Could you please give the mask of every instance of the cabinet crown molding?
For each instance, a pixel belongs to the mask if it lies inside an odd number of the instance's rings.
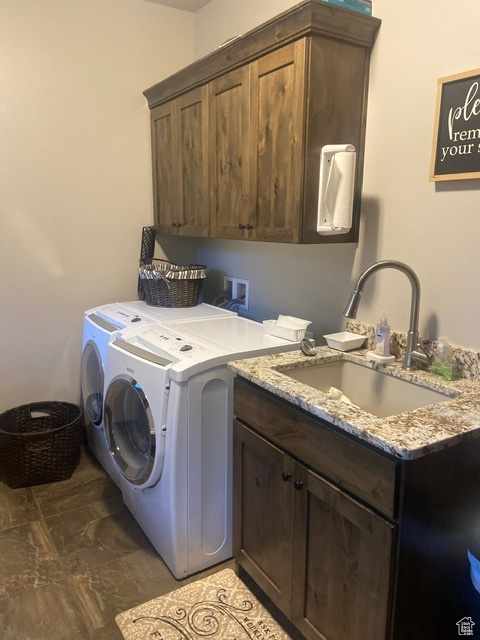
[[[381,23],[378,19],[326,3],[322,0],[306,0],[241,36],[230,41],[213,52],[149,88],[143,92],[151,109],[182,94],[186,91],[205,84],[224,74],[294,41],[307,36],[322,36],[368,48],[372,48]]]

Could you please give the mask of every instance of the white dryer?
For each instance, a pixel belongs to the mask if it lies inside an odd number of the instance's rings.
[[[107,344],[117,336],[123,330],[135,327],[139,329],[145,325],[154,323],[153,319],[124,307],[118,303],[113,303],[87,310],[84,314],[82,344],[81,371],[81,389],[88,446],[97,459],[114,481],[119,482],[119,474],[112,462],[105,438],[103,419],[104,374],[104,369]]]
[[[265,334],[261,324],[234,315],[180,323],[150,325],[137,332],[125,333],[107,346],[105,382],[105,430],[112,457],[121,475],[120,487],[126,504],[175,577],[182,578],[232,557],[232,466],[233,374],[225,365],[232,359],[295,349],[299,345]]]
[[[174,307],[170,308],[148,305],[145,301],[137,300],[138,301],[123,302],[122,305],[131,310],[144,316],[149,317],[162,323],[180,322],[188,320],[235,316],[238,313],[205,303],[202,303],[192,307]]]

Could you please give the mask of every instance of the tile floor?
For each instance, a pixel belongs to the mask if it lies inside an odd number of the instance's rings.
[[[0,639],[5,640],[123,640],[114,620],[116,614],[181,586],[187,581],[176,581],[124,505],[118,489],[86,449],[82,449],[81,461],[70,480],[27,488],[11,489],[0,481]],[[194,580],[220,568],[216,568],[188,579]],[[232,560],[221,567],[235,566]]]

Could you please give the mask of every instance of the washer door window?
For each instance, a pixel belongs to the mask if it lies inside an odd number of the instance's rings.
[[[81,367],[81,385],[83,401],[85,412],[91,423],[97,427],[101,426],[103,410],[104,374],[100,355],[97,346],[92,342],[87,342],[82,354]]]
[[[155,428],[148,401],[141,387],[133,378],[120,377],[113,380],[108,389],[105,398],[105,429],[108,445],[111,453],[118,468],[125,478],[135,485],[143,485],[149,479],[155,460]]]

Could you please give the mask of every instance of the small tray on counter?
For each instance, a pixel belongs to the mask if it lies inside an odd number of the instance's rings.
[[[291,341],[296,342],[300,342],[305,336],[307,327],[312,323],[310,321],[290,316],[285,316],[279,315],[278,320],[271,319],[263,321],[264,329],[265,333]]]
[[[331,334],[328,334],[323,336],[326,340],[329,347],[341,351],[348,351],[361,348],[367,336],[345,331]]]

